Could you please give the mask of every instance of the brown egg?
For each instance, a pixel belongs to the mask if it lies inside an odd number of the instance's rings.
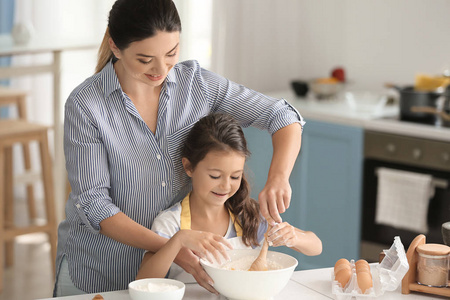
[[[370,273],[366,272],[359,272],[361,273],[357,273],[357,282],[360,289],[363,294],[370,288],[373,287],[372,277]]]
[[[368,265],[361,264],[357,266],[356,267],[356,273],[358,273],[364,271],[370,273],[370,266]]]
[[[351,268],[342,268],[335,276],[335,280],[339,282],[342,288],[346,288],[345,287],[349,281],[352,275],[352,273]]]
[[[350,264],[346,265],[348,264],[342,264],[338,265],[334,270],[334,273],[335,275],[341,271],[341,270],[346,269],[347,269],[351,271],[351,266]]]
[[[367,261],[363,259],[359,259],[361,260],[358,260],[355,264],[356,267],[360,265],[367,265],[367,266],[369,265]]]
[[[370,275],[370,267],[367,261],[362,259],[360,260],[359,260],[355,263],[355,267],[356,271],[357,274],[363,271],[368,272]]]
[[[337,268],[341,265],[346,265],[350,266],[350,262],[346,259],[344,258],[339,259],[335,264],[334,269],[334,271],[335,275],[337,272]]]

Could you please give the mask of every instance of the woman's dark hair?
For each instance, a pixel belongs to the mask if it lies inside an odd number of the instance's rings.
[[[97,73],[104,67],[113,56],[112,52],[109,47],[108,39],[111,37],[118,48],[122,50],[127,48],[133,42],[142,40],[154,36],[157,31],[172,32],[181,32],[181,22],[175,5],[172,0],[117,0],[113,5],[109,13],[108,26],[98,53],[98,60],[96,70]]]
[[[193,127],[189,133],[182,149],[182,156],[188,159],[190,164],[189,166],[193,171],[199,162],[203,160],[208,153],[212,151],[234,151],[243,154],[247,159],[250,155],[242,128],[230,115],[215,113],[206,116],[199,120]],[[250,186],[243,173],[240,186],[237,192],[225,202],[225,206],[235,215],[235,221],[240,225],[243,230],[243,242],[248,246],[254,246],[258,245],[257,234],[260,223],[262,219],[257,201],[250,198]]]

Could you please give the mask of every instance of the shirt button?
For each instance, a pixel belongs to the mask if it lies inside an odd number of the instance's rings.
[[[166,185],[166,184],[163,180],[162,182],[162,187],[165,187]]]
[[[76,208],[80,209],[79,208],[81,207],[80,204],[76,204],[76,206],[75,204]]]
[[[159,161],[161,159],[161,155],[157,154],[156,157]]]

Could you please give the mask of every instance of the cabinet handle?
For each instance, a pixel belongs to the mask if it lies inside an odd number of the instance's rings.
[[[421,149],[415,148],[417,149],[413,149],[412,155],[413,153],[413,158],[417,160],[421,158],[422,154],[422,153]]]
[[[386,150],[387,152],[392,154],[395,153],[396,149],[396,148],[395,144],[390,143],[386,145]]]

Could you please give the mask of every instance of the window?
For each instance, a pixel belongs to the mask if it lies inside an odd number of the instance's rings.
[[[208,69],[211,65],[212,26],[212,10],[213,0],[174,0],[180,16],[182,25],[180,61],[194,59],[198,61],[202,67]]]

